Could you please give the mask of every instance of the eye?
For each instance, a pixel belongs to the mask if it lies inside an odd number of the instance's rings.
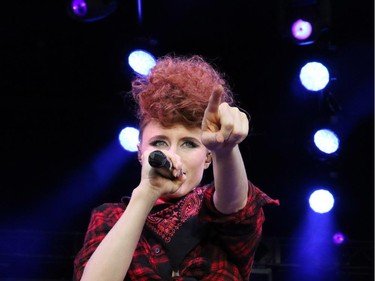
[[[167,143],[163,140],[157,140],[153,141],[150,143],[152,145],[150,146],[159,147],[167,146]]]
[[[183,142],[182,146],[190,148],[194,148],[199,146],[193,141],[186,141],[184,142]]]

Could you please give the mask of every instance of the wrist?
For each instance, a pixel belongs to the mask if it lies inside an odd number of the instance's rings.
[[[147,188],[141,185],[138,185],[132,192],[131,199],[138,200],[152,207],[160,196],[160,194],[151,188]]]
[[[232,155],[237,154],[235,153],[239,152],[239,148],[238,145],[233,146],[235,147],[229,146],[231,147],[225,147],[215,150],[211,151],[213,159],[217,160],[222,159],[227,159]]]

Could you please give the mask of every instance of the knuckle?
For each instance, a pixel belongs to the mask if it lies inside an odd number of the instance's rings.
[[[233,123],[225,122],[226,123],[222,124],[222,129],[225,131],[233,131],[234,127],[234,124]]]

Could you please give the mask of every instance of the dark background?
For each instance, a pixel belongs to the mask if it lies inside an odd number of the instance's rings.
[[[323,33],[313,45],[298,46],[283,32],[282,9],[277,1],[143,1],[143,21],[138,19],[136,1],[119,1],[116,12],[101,21],[86,23],[75,20],[68,15],[65,1],[17,1],[2,4],[0,59],[1,131],[2,189],[0,218],[2,270],[8,276],[22,275],[43,278],[68,278],[72,269],[72,257],[80,246],[92,208],[102,203],[117,201],[137,184],[139,168],[135,155],[124,151],[117,142],[118,131],[130,124],[136,125],[131,101],[122,97],[129,90],[132,74],[125,60],[128,51],[137,43],[153,42],[152,49],[159,56],[171,53],[185,55],[200,54],[225,72],[240,104],[252,117],[252,133],[241,146],[250,179],[271,197],[280,199],[281,207],[267,209],[263,235],[283,239],[298,239],[298,231],[307,210],[307,198],[310,190],[325,182],[337,197],[333,214],[335,223],[334,230],[341,231],[356,245],[370,242],[373,248],[374,220],[374,41],[373,1],[331,0],[329,31]],[[308,93],[299,86],[296,77],[300,67],[311,58],[327,64],[332,76],[326,95]],[[341,148],[334,159],[320,159],[312,152],[310,136],[313,130],[325,122],[335,127],[341,138]],[[368,267],[368,258],[361,258],[358,265]],[[15,270],[20,258],[25,270]]]

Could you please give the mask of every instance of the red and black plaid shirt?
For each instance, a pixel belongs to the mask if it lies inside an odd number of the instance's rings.
[[[133,256],[132,262],[124,281],[175,280],[179,281],[186,280],[208,280],[212,281],[227,280],[235,281],[240,280],[248,280],[254,260],[255,250],[260,240],[264,218],[262,207],[267,204],[279,204],[278,200],[273,200],[249,182],[249,198],[246,207],[234,214],[224,215],[216,210],[213,203],[214,186],[210,185],[196,188],[187,195],[172,204],[156,206],[149,215],[146,221],[145,226]],[[93,210],[83,246],[76,256],[74,263],[74,275],[73,280],[80,280],[86,263],[99,244],[123,213],[130,198],[123,198],[122,203],[109,203],[101,205]]]

